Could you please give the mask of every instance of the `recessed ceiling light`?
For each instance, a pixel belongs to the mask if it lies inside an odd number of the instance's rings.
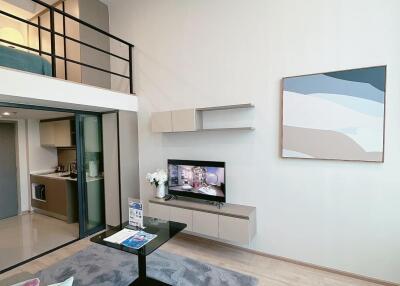
[[[6,116],[10,116],[12,114],[9,112],[3,112],[2,115]]]

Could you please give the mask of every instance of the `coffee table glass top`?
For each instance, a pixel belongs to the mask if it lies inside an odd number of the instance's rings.
[[[143,255],[147,256],[157,249],[169,240],[178,233],[185,229],[187,225],[186,224],[149,217],[144,217],[144,231],[148,233],[155,234],[158,236],[152,240],[148,243],[139,249],[135,249],[126,247],[122,245],[104,241],[104,239],[114,234],[119,231],[128,226],[128,222],[126,222],[109,230],[103,232],[91,238],[91,241],[99,244],[123,251],[138,255]]]

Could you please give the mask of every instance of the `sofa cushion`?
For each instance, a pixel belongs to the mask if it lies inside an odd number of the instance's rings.
[[[73,284],[74,279],[75,278],[71,277],[69,278],[63,282],[50,285],[48,286],[72,286]]]
[[[22,282],[17,283],[11,286],[39,286],[40,284],[40,280],[37,278],[32,278],[34,279],[30,279]]]

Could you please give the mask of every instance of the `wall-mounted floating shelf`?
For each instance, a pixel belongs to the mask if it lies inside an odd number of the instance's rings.
[[[245,103],[243,104],[228,105],[222,106],[204,107],[200,108],[196,108],[197,111],[205,111],[222,110],[234,109],[247,108],[254,108],[255,106],[254,104],[250,103]]]
[[[226,128],[204,128],[197,131],[225,131],[234,130],[251,131],[256,129],[253,127],[228,127]]]
[[[245,125],[233,126],[229,125],[229,126],[220,125],[214,126],[208,126],[207,122],[224,121],[229,121],[232,117],[233,113],[229,113],[241,109],[251,109],[255,107],[255,105],[251,103],[244,103],[242,104],[229,105],[221,106],[201,107],[189,109],[165,111],[152,113],[152,132],[165,133],[186,132],[209,131],[227,131],[231,130],[244,131],[250,131],[256,129],[252,126]],[[207,120],[207,116],[213,118],[212,120]],[[237,113],[235,117],[241,116],[242,115]]]

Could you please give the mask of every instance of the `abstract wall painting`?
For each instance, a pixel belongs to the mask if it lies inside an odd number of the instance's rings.
[[[373,67],[293,77],[283,78],[283,109],[282,132],[282,158],[288,158],[330,159],[335,160],[379,162],[384,162],[385,97],[386,73],[386,66]]]

